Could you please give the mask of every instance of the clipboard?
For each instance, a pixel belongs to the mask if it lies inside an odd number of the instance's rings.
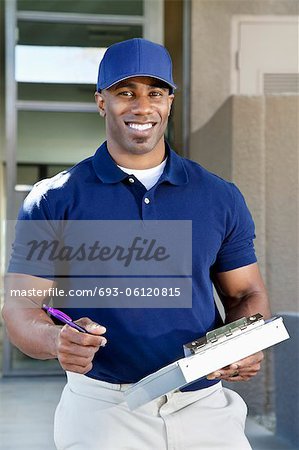
[[[210,373],[278,343],[288,339],[289,335],[280,316],[265,321],[260,313],[247,318],[243,318],[224,326],[209,332],[203,337],[183,345],[185,357],[174,362],[145,377],[128,388],[124,393],[129,409],[133,410],[161,396],[185,386],[206,376]]]

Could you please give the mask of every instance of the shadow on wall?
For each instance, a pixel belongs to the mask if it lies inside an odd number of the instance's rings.
[[[204,167],[214,173],[230,181],[232,177],[232,146],[233,132],[232,128],[233,120],[233,97],[229,97],[221,106],[204,126],[199,130],[191,134],[190,141],[190,146],[191,150],[190,154],[190,158],[198,162]]]

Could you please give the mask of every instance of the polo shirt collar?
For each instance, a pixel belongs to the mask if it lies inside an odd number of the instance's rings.
[[[128,174],[122,171],[117,165],[109,153],[106,140],[98,149],[92,160],[93,166],[97,176],[103,183],[117,183],[127,178]],[[188,183],[188,176],[183,163],[183,159],[172,150],[165,140],[166,151],[168,158],[163,174],[161,175],[160,182],[167,181],[175,185],[182,185]]]
[[[98,177],[102,182],[107,183],[116,183],[121,181],[127,177],[127,174],[125,173],[119,168],[110,155],[107,148],[107,142],[105,141],[98,149],[93,157],[92,161],[95,172]]]
[[[183,158],[179,156],[176,152],[171,149],[166,140],[165,145],[166,153],[168,157],[166,165],[163,173],[159,181],[167,181],[172,184],[177,185],[185,185],[188,181],[188,175],[184,165]]]

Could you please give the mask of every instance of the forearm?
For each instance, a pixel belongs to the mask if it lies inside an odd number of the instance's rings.
[[[2,315],[5,323],[9,339],[17,348],[27,355],[33,358],[45,360],[46,359],[53,359],[57,357],[57,340],[61,327],[54,324],[52,320],[48,317],[44,311],[38,308],[21,308],[20,303],[16,300],[15,302],[11,301],[5,304],[2,311]]]
[[[226,299],[225,304],[226,302],[227,307],[225,308],[226,312],[225,322],[229,323],[243,317],[248,317],[258,313],[262,314],[265,319],[269,318],[271,315],[267,294],[264,292],[254,292],[243,296],[239,298],[234,298]]]
[[[264,284],[257,264],[256,263],[226,272],[216,274],[213,281],[220,298],[223,304],[226,316],[225,319],[226,323],[231,322],[243,317],[248,317],[258,313],[262,314],[265,318],[269,318],[271,314],[267,292]]]

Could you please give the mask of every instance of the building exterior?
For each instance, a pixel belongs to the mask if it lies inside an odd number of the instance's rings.
[[[122,39],[142,36],[165,44],[173,56],[178,89],[170,126],[168,132],[171,143],[178,152],[196,161],[217,174],[236,183],[244,194],[255,219],[257,234],[256,246],[263,274],[269,291],[273,314],[283,311],[298,313],[299,285],[299,222],[298,93],[298,24],[299,2],[294,0],[180,0],[82,1],[70,2],[66,1],[9,0],[0,2],[1,37],[0,52],[1,59],[0,76],[0,219],[12,219],[28,185],[54,173],[93,153],[103,139],[104,128],[93,104],[94,87],[91,82],[74,84],[33,82],[15,80],[15,64],[16,46],[56,46],[92,48],[105,47]],[[274,384],[272,352],[268,350],[262,373],[255,380],[236,387],[246,399],[253,414],[274,413]],[[34,373],[40,370],[55,371],[56,367],[44,365],[43,369],[26,360],[4,340],[4,372],[11,373],[20,370]],[[4,273],[5,244],[8,238],[1,227],[1,272]],[[14,41],[18,28],[18,42]]]

